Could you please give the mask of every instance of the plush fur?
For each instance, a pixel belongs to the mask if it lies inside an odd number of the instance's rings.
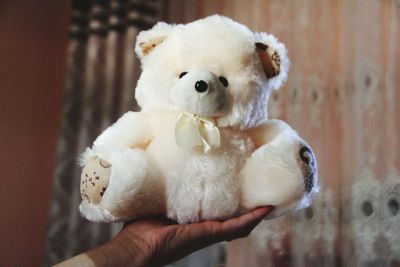
[[[88,148],[82,157],[83,175],[95,171],[84,165],[92,158],[99,158],[111,164],[112,169],[108,185],[100,203],[96,204],[83,200],[80,209],[85,218],[95,221],[121,221],[161,213],[181,223],[227,218],[262,205],[273,205],[277,207],[271,217],[287,211],[308,206],[317,189],[317,167],[314,154],[307,144],[285,122],[267,119],[267,105],[270,91],[278,88],[285,82],[290,64],[286,49],[274,36],[263,33],[253,33],[246,27],[225,17],[215,15],[184,25],[171,25],[160,23],[138,35],[135,49],[142,63],[142,73],[136,88],[136,99],[142,108],[142,112],[128,112],[98,137],[92,148]],[[220,146],[207,151],[197,148],[189,149],[178,145],[175,139],[176,123],[181,112],[188,112],[200,116],[206,116],[215,122],[220,134]],[[198,81],[204,81],[208,87],[198,87]]]

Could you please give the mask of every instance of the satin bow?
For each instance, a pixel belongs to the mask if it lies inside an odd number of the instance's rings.
[[[214,119],[209,117],[204,117],[186,112],[182,112],[179,116],[176,123],[175,128],[175,136],[177,145],[188,149],[192,149],[196,147],[201,147],[206,154],[209,151],[214,148],[218,148],[220,145],[220,132],[218,128],[215,124]]]

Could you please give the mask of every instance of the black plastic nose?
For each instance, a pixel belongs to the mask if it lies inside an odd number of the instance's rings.
[[[201,93],[206,91],[208,89],[208,85],[205,81],[201,80],[199,82],[198,80],[195,84],[195,89],[196,91]]]

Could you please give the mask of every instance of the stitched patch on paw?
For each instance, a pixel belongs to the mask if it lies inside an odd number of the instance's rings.
[[[304,145],[300,145],[300,147],[298,155],[298,161],[300,165],[304,179],[304,183],[306,192],[310,193],[311,192],[313,187],[314,187],[315,181],[316,167],[315,158],[310,148]]]
[[[104,160],[97,158],[88,162],[82,171],[80,188],[81,194],[82,199],[87,202],[95,205],[100,203],[109,185],[109,180],[111,173],[111,164]]]

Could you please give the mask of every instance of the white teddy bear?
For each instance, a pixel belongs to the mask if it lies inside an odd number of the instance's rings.
[[[287,211],[307,207],[317,189],[317,166],[315,156],[307,144],[284,121],[267,119],[267,104],[271,90],[279,88],[286,79],[289,66],[286,49],[274,36],[263,33],[253,33],[246,27],[225,17],[215,15],[183,25],[171,25],[161,22],[149,30],[141,32],[137,37],[136,50],[142,65],[142,72],[136,88],[136,98],[142,110],[138,112],[128,112],[99,136],[91,148],[86,149],[82,157],[83,170],[81,184],[82,201],[79,211],[89,220],[106,222],[127,220],[162,213],[180,223],[186,223],[207,220],[224,219],[260,206],[273,205],[277,207],[268,217],[277,216]]]

